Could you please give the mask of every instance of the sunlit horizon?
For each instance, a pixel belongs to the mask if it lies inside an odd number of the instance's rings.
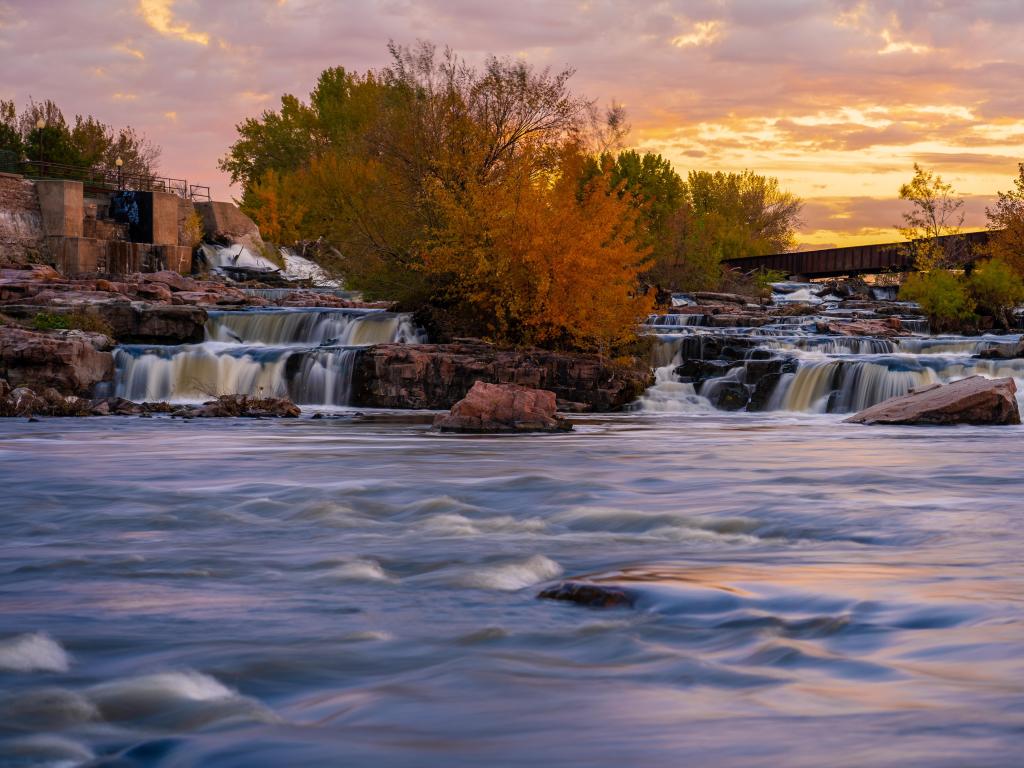
[[[235,137],[235,124],[277,106],[283,92],[305,97],[321,69],[336,65],[360,71],[388,64],[387,40],[410,44],[420,38],[451,47],[472,63],[489,54],[524,58],[538,67],[574,67],[573,89],[603,104],[616,100],[626,106],[631,126],[629,146],[664,154],[684,176],[690,170],[754,171],[772,176],[806,201],[798,242],[800,249],[894,241],[903,205],[898,199],[898,186],[910,178],[915,161],[942,175],[965,199],[965,229],[983,229],[985,208],[998,191],[1009,187],[1024,153],[1024,97],[1008,85],[1022,69],[1014,44],[1024,33],[1024,8],[962,4],[935,10],[927,2],[793,2],[781,8],[741,1],[520,3],[513,6],[456,2],[384,3],[280,0],[258,4],[188,0],[63,1],[30,4],[19,1],[0,4],[0,41],[6,62],[0,97],[22,106],[30,99],[54,99],[68,115],[91,113],[108,124],[130,124],[163,148],[161,172],[211,186],[216,199],[232,199],[241,193],[216,166]]]

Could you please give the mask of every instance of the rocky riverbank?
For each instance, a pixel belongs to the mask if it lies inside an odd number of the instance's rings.
[[[181,344],[201,341],[208,310],[224,310],[271,306],[360,307],[380,308],[387,305],[351,301],[337,296],[296,288],[273,300],[246,292],[243,288],[220,280],[206,280],[187,277],[174,272],[138,273],[107,278],[69,279],[48,266],[0,268],[0,316],[31,325],[37,317],[88,319],[118,343]]]
[[[633,366],[620,366],[592,355],[553,352],[539,349],[503,349],[474,339],[449,344],[392,344],[372,346],[360,351],[353,375],[351,403],[359,407],[431,409],[448,409],[466,396],[476,381],[494,384],[512,384],[554,392],[559,410],[575,412],[619,410],[637,398],[654,380],[646,361],[636,361]]]

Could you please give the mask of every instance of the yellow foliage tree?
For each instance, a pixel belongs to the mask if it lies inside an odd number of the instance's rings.
[[[262,238],[268,242],[279,244],[291,244],[301,239],[302,222],[307,210],[302,193],[304,173],[291,173],[281,174],[272,169],[267,169],[259,180],[248,188],[242,202],[242,210],[253,219],[259,228]]]

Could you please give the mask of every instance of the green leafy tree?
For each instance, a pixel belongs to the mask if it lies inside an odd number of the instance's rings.
[[[997,256],[977,264],[967,281],[968,290],[980,313],[994,318],[1005,328],[1013,327],[1010,311],[1024,301],[1024,281],[1012,266]]]
[[[961,323],[973,317],[976,304],[969,291],[966,282],[958,275],[943,269],[933,269],[926,272],[911,273],[901,286],[899,294],[901,299],[918,303],[929,319],[933,331],[941,331],[955,329]]]
[[[0,150],[12,153],[17,159],[21,159],[24,152],[24,146],[18,125],[17,112],[13,101],[0,101]]]
[[[909,243],[907,247],[914,257],[915,268],[921,271],[953,267],[966,257],[968,248],[966,241],[960,236],[964,219],[963,200],[957,197],[952,185],[944,182],[941,177],[915,163],[914,176],[910,182],[901,186],[899,192],[900,199],[911,203],[911,209],[902,215],[903,225],[896,228]]]

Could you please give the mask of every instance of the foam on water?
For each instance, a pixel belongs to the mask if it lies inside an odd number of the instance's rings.
[[[562,567],[554,561],[542,555],[535,555],[525,560],[475,568],[459,577],[458,583],[463,586],[487,590],[514,591],[533,586],[557,577],[563,573]]]
[[[65,672],[69,670],[71,662],[70,657],[60,645],[45,633],[34,633],[21,635],[0,641],[0,670],[19,672]]]

